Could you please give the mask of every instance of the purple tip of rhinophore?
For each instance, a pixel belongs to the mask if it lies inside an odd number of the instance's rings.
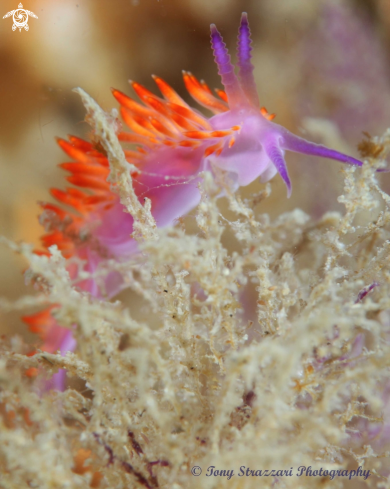
[[[229,56],[228,51],[221,35],[214,24],[211,24],[211,39],[212,47],[214,52],[215,60],[218,66],[220,75],[233,71],[233,66],[231,63],[230,54]]]
[[[248,66],[247,65],[251,58],[251,53],[252,49],[251,44],[251,35],[247,15],[245,12],[242,15],[239,29],[238,44],[238,65]],[[249,66],[253,69],[251,65]]]

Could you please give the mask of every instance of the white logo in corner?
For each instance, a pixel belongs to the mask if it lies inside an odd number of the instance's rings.
[[[38,19],[38,17],[32,12],[28,10],[23,9],[22,3],[18,4],[18,9],[9,12],[3,16],[3,19],[13,16],[13,22],[12,30],[15,31],[18,27],[20,32],[23,27],[27,31],[29,30],[28,21],[28,17],[30,16]]]

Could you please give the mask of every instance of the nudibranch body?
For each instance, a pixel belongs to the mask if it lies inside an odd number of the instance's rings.
[[[253,74],[250,32],[245,12],[241,20],[238,39],[238,77],[235,71],[223,40],[215,26],[211,25],[211,43],[224,90],[217,90],[217,98],[203,81],[198,81],[190,72],[184,72],[184,82],[191,96],[200,104],[214,114],[210,119],[192,108],[165,82],[159,76],[154,79],[163,97],[159,97],[137,83],[131,82],[141,104],[116,89],[113,94],[121,106],[121,117],[131,132],[118,131],[118,139],[124,144],[126,160],[133,165],[132,176],[134,189],[141,203],[146,196],[152,202],[152,212],[158,226],[168,226],[195,207],[201,198],[197,186],[201,171],[218,168],[229,173],[236,187],[247,185],[259,177],[266,182],[279,172],[286,184],[289,196],[292,188],[284,158],[285,150],[329,158],[350,164],[361,166],[361,162],[351,157],[297,137],[281,126],[272,122],[273,116],[260,106]],[[98,145],[70,136],[69,141],[59,140],[59,146],[75,161],[61,164],[63,168],[72,174],[66,179],[74,186],[65,190],[52,189],[52,194],[60,203],[73,208],[72,212],[52,203],[43,204],[44,211],[40,220],[47,230],[41,241],[46,249],[55,244],[69,261],[68,271],[77,286],[96,297],[113,297],[125,284],[118,272],[110,272],[101,288],[93,277],[86,280],[78,279],[78,261],[83,260],[85,270],[93,275],[101,263],[109,259],[122,260],[137,251],[136,241],[131,237],[133,229],[133,217],[125,213],[117,195],[106,180],[109,173],[109,161]],[[75,345],[71,332],[57,325],[49,309],[24,318],[31,330],[39,334],[44,342],[42,349],[50,351],[73,349]],[[57,377],[57,387],[62,387],[63,377]],[[132,149],[126,149],[127,144],[133,145]]]

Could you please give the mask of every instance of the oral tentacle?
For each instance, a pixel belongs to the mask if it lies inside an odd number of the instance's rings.
[[[243,89],[250,103],[259,109],[260,105],[255,80],[253,75],[254,67],[251,61],[251,55],[252,47],[251,34],[247,16],[245,12],[242,15],[239,30],[237,50],[238,63],[239,70],[238,74],[242,89]]]
[[[267,155],[276,168],[278,172],[284,181],[287,187],[287,197],[290,198],[292,190],[292,185],[288,173],[287,165],[286,164],[283,151],[280,147],[278,139],[273,137],[265,140],[263,144],[264,149]]]
[[[339,161],[343,163],[359,166],[364,165],[361,161],[337,151],[328,148],[322,145],[310,142],[304,139],[285,131],[283,135],[282,144],[283,148],[290,151],[298,153],[322,157]]]

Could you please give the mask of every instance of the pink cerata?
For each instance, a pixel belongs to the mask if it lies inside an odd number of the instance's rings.
[[[185,86],[195,101],[213,113],[209,118],[190,106],[161,78],[152,76],[163,97],[161,98],[135,82],[130,82],[140,102],[114,89],[113,94],[121,106],[121,116],[130,131],[118,132],[118,139],[124,143],[131,143],[136,149],[124,150],[126,159],[138,169],[132,173],[134,189],[141,203],[146,196],[152,201],[152,213],[159,227],[170,226],[178,217],[187,213],[199,203],[200,197],[196,175],[205,170],[212,170],[216,167],[229,173],[236,187],[248,185],[257,178],[267,181],[279,173],[287,187],[287,196],[291,194],[291,184],[284,156],[285,150],[333,159],[344,163],[361,166],[362,162],[352,157],[302,139],[271,120],[275,117],[260,106],[251,63],[251,40],[247,14],[243,12],[238,37],[238,77],[224,43],[215,25],[211,25],[211,44],[224,90],[216,90],[216,97],[203,81],[199,81],[189,72],[183,72]],[[71,174],[66,178],[73,186],[64,190],[52,189],[51,194],[59,202],[73,208],[73,213],[53,203],[42,204],[44,211],[40,218],[46,229],[41,241],[46,250],[38,252],[49,254],[47,248],[55,244],[69,261],[68,272],[78,287],[99,298],[114,296],[123,286],[123,279],[115,271],[106,277],[104,295],[94,279],[77,281],[77,268],[72,261],[74,257],[84,260],[84,269],[92,274],[102,262],[108,259],[122,260],[137,251],[137,244],[132,238],[133,218],[124,211],[117,194],[112,191],[108,182],[109,162],[105,154],[90,142],[71,136],[68,141],[59,138],[58,144],[73,161],[59,165]],[[76,345],[70,330],[60,327],[50,313],[55,305],[43,311],[23,318],[33,332],[38,333],[43,341],[42,349],[49,352],[74,350]],[[61,390],[64,385],[64,371],[54,375],[53,385]]]

